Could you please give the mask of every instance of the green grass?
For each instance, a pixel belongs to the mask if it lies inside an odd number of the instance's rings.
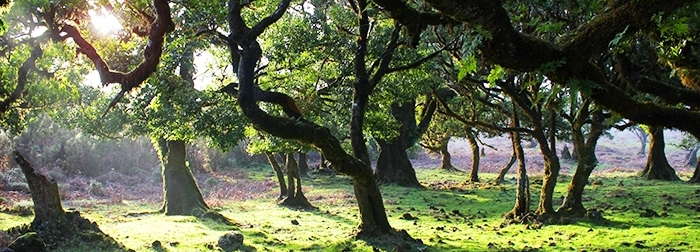
[[[387,213],[393,227],[406,230],[413,237],[422,240],[428,251],[520,251],[530,248],[542,251],[598,251],[605,248],[620,251],[651,250],[656,251],[697,251],[700,246],[700,187],[679,182],[663,182],[639,180],[626,173],[597,174],[593,179],[598,185],[589,185],[584,196],[586,200],[585,207],[601,210],[606,221],[593,222],[584,220],[567,225],[547,225],[540,227],[520,224],[502,225],[502,215],[514,206],[515,185],[511,181],[504,186],[492,186],[488,184],[461,184],[467,175],[462,173],[450,174],[428,169],[417,169],[419,179],[427,189],[416,189],[387,186],[382,187]],[[342,176],[305,179],[305,194],[318,210],[302,211],[275,205],[276,191],[269,192],[265,198],[243,201],[224,201],[216,210],[240,225],[229,226],[212,221],[191,217],[150,214],[130,216],[125,213],[152,211],[160,206],[156,203],[130,202],[113,203],[89,201],[65,202],[66,207],[80,210],[83,216],[98,223],[102,230],[127,248],[137,251],[156,251],[151,244],[158,240],[167,251],[209,251],[215,249],[218,237],[233,230],[239,230],[244,234],[246,249],[262,251],[340,251],[346,249],[353,251],[372,251],[374,246],[383,251],[390,251],[397,245],[390,241],[379,244],[356,240],[351,235],[357,225],[358,215],[349,180]],[[0,213],[0,230],[31,222],[31,216],[20,217],[12,214]],[[271,179],[268,169],[256,169],[249,177],[253,179]],[[537,204],[540,187],[532,184],[532,208]],[[558,183],[556,199],[562,194],[568,181],[568,176]],[[647,208],[667,217],[639,217]],[[493,181],[495,174],[481,174],[482,181]],[[75,247],[63,251],[91,250],[85,247]],[[410,220],[401,217],[409,214],[418,219]]]

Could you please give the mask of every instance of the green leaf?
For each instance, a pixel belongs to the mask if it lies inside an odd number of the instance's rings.
[[[506,72],[504,68],[503,69],[500,65],[496,65],[493,69],[491,69],[490,73],[487,78],[487,79],[491,85],[495,85],[496,81],[502,79],[505,75]]]
[[[476,59],[474,55],[470,55],[469,57],[465,58],[460,61],[460,70],[458,74],[458,81],[461,81],[467,74],[471,74],[475,72],[477,69],[477,63]]]

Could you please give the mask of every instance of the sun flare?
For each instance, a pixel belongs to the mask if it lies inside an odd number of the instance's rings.
[[[123,29],[123,26],[119,22],[116,17],[104,8],[101,8],[99,12],[93,10],[89,10],[88,13],[90,17],[92,24],[97,31],[102,35],[109,35],[114,33],[119,30]]]

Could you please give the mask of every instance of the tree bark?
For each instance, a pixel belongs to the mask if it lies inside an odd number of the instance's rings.
[[[477,141],[475,134],[470,130],[466,133],[467,140],[471,148],[472,153],[471,162],[472,162],[470,175],[466,182],[479,182],[478,171],[479,173],[480,159],[480,148]]]
[[[415,120],[415,101],[412,101],[401,104],[394,102],[391,107],[391,113],[400,125],[399,134],[397,137],[389,141],[378,139],[380,150],[375,173],[377,180],[381,183],[395,184],[400,186],[411,187],[422,187],[417,178],[414,170],[406,151],[415,144],[427,128],[427,124],[425,129],[420,129]],[[432,109],[431,114],[427,117],[431,117],[435,109],[435,102],[430,102],[428,106],[433,106],[433,108],[426,108],[426,110]],[[425,123],[422,120],[421,124]]]
[[[49,225],[49,226],[65,224],[67,217],[62,205],[56,181],[47,179],[45,176],[34,170],[30,163],[26,161],[22,155],[16,151],[14,153],[14,158],[24,174],[31,192],[31,195],[34,206],[34,210],[35,216],[30,226],[31,229],[35,230],[39,228],[43,225]]]
[[[516,150],[515,151],[515,146],[513,146],[513,151],[511,156],[509,160],[500,171],[495,181],[495,184],[501,184],[505,182],[505,176],[511,168],[517,159]]]
[[[265,152],[265,154],[268,160],[276,175],[280,189],[280,194],[277,200],[281,200],[288,195],[287,187],[285,181],[284,174],[282,170],[282,168],[272,152]]]
[[[518,161],[518,177],[517,184],[516,201],[513,209],[509,212],[505,214],[505,218],[512,219],[520,219],[526,216],[530,211],[530,186],[526,168],[526,162],[522,145],[520,133],[516,132],[510,132],[514,154]],[[514,113],[511,117],[511,126],[516,127],[521,126],[514,110]]]
[[[286,160],[285,164],[287,171],[287,178],[288,184],[286,197],[279,204],[291,207],[311,208],[313,207],[308,200],[304,195],[302,191],[301,178],[297,162],[294,158],[294,153],[286,153]]]
[[[562,204],[557,210],[558,213],[564,213],[568,215],[581,216],[585,215],[586,210],[583,204],[582,197],[584,189],[592,172],[599,163],[595,154],[595,150],[598,141],[602,135],[604,130],[610,127],[605,125],[604,121],[606,118],[600,110],[595,111],[590,121],[592,121],[586,140],[584,139],[583,126],[589,118],[590,113],[588,107],[591,102],[587,100],[583,104],[577,116],[572,123],[572,134],[574,149],[577,152],[578,160],[577,168],[573,177],[569,184]]]
[[[451,154],[448,149],[449,140],[439,147],[439,152],[441,156],[441,163],[440,170],[447,171],[458,171],[454,166],[451,161]]]
[[[378,183],[394,184],[407,187],[422,187],[417,178],[416,174],[408,157],[405,146],[400,139],[395,139],[389,143],[380,139],[376,139],[380,149],[377,161],[377,168],[375,173]]]
[[[680,180],[675,171],[669,164],[665,154],[665,143],[663,131],[663,127],[649,126],[650,135],[649,148],[649,152],[646,165],[644,169],[640,174],[642,178],[650,180],[658,180],[675,181]]]
[[[686,164],[689,166],[695,167],[697,165],[698,161],[697,153],[700,148],[700,146],[696,146],[691,148],[686,156]]]
[[[160,211],[167,215],[193,215],[197,216],[205,214],[210,209],[204,201],[200,190],[195,180],[191,171],[186,164],[186,149],[184,141],[178,140],[168,140],[160,138],[155,141],[154,146],[157,152],[162,165],[162,172],[164,196],[163,206]]]
[[[309,177],[308,173],[309,169],[308,161],[307,152],[299,152],[298,155],[298,160],[299,172],[301,177]]]
[[[700,183],[700,163],[698,163],[697,165],[696,163],[695,169],[693,175],[689,181],[687,182],[692,183]]]

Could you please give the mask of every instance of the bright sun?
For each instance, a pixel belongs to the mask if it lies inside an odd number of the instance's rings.
[[[112,34],[117,31],[123,29],[123,27],[116,18],[116,17],[104,8],[101,8],[99,13],[93,10],[89,10],[88,13],[91,19],[92,24],[99,33],[103,35],[108,35]]]

